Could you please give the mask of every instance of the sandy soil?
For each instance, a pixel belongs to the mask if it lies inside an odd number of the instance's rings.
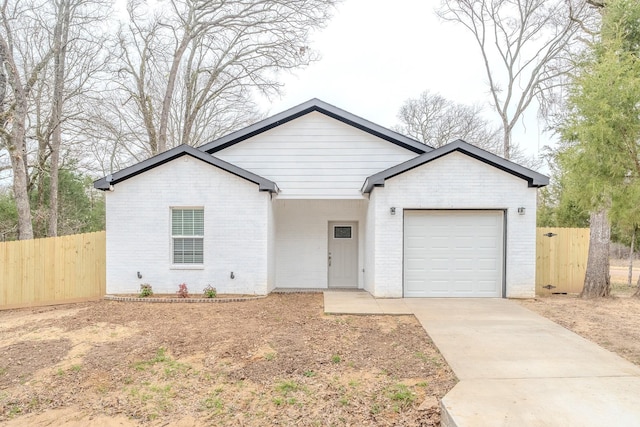
[[[262,426],[266,425],[343,426],[379,425],[426,426],[439,425],[438,401],[456,382],[455,377],[413,316],[327,316],[322,313],[322,294],[272,295],[262,300],[220,304],[164,304],[101,302],[0,312],[0,423],[9,426],[124,426],[147,425],[204,426]]]
[[[611,271],[612,297],[603,299],[582,299],[575,295],[554,295],[519,302],[524,306],[546,317],[640,366],[640,298],[630,297],[636,290],[635,286],[640,270],[640,261],[635,260],[633,271],[633,286],[627,286],[628,274],[628,260],[610,259]]]
[[[455,383],[455,377],[413,316],[327,316],[322,313],[322,294],[273,295],[258,301],[218,304],[161,304],[100,302],[0,312],[0,424],[10,426],[179,426],[262,426],[266,425],[343,426],[379,425],[426,426],[439,425],[438,401]],[[613,298],[584,300],[574,295],[557,295],[519,302],[525,306],[640,366],[640,299],[629,297],[635,289],[627,287],[624,263],[612,261]]]
[[[612,285],[612,298],[582,299],[575,295],[554,295],[519,302],[524,306],[544,316],[640,366],[640,298],[630,297],[636,288],[617,283]]]

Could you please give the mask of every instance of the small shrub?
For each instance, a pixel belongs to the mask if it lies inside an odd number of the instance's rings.
[[[331,357],[331,362],[336,364],[341,362],[342,361],[341,356],[340,356],[336,354]]]
[[[207,285],[203,290],[203,294],[205,298],[216,298],[217,294],[217,292],[216,288],[212,287],[211,285]]]
[[[153,295],[152,286],[149,284],[141,284],[140,287],[140,291],[139,296],[142,297],[148,297]]]
[[[178,291],[176,292],[179,297],[182,298],[187,298],[190,296],[189,295],[186,282],[178,285],[179,287]]]

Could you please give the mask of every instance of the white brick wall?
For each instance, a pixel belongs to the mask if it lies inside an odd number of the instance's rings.
[[[271,200],[269,193],[258,191],[257,185],[188,156],[172,161],[116,185],[114,192],[107,193],[107,293],[138,293],[140,283],[150,283],[156,293],[175,293],[179,283],[187,283],[192,294],[199,293],[205,285],[212,284],[222,293],[266,294],[275,287],[327,287],[327,249],[329,221],[359,221],[359,285],[379,297],[402,297],[403,288],[403,209],[498,209],[506,211],[506,275],[507,297],[534,297],[536,189],[528,188],[526,181],[459,153],[453,153],[388,180],[384,187],[374,188],[368,200]],[[201,268],[183,269],[171,265],[170,207],[205,207],[205,262]],[[526,207],[525,216],[517,215],[517,207]],[[389,214],[392,205],[397,211],[395,217]],[[136,277],[138,270],[143,276],[141,280]]]
[[[526,298],[535,296],[535,237],[536,215],[536,189],[527,187],[526,181],[460,153],[456,152],[387,180],[384,187],[375,188],[371,194],[368,221],[375,223],[375,234],[370,223],[367,235],[366,288],[378,297],[401,297],[403,290],[403,209],[506,209],[506,296],[512,298]],[[518,215],[517,207],[526,207],[526,216]],[[395,216],[390,215],[389,207],[396,207],[397,212]],[[375,240],[371,241],[372,233]]]
[[[267,292],[271,292],[276,286],[276,268],[275,257],[276,227],[275,220],[274,205],[271,201],[267,209],[268,217],[268,228],[267,257],[268,267]]]
[[[201,293],[204,286],[210,284],[222,293],[267,294],[269,284],[269,260],[268,251],[270,196],[268,192],[259,192],[257,185],[193,158],[184,156],[115,185],[114,191],[107,194],[107,293],[137,293],[141,283],[150,283],[155,293],[175,293],[180,283],[187,283],[189,291],[194,294]],[[171,236],[170,231],[171,207],[203,207],[205,221],[204,266],[194,269],[182,269],[171,266]],[[138,271],[143,275],[142,279],[137,278]],[[233,270],[235,279],[229,277]]]
[[[275,258],[276,270],[276,286],[286,288],[326,288],[328,284],[328,227],[329,221],[358,221],[358,236],[359,240],[358,251],[358,287],[362,287],[362,269],[364,253],[364,222],[367,200],[274,200],[276,224],[276,254]]]
[[[377,189],[369,194],[369,202],[367,205],[367,212],[365,220],[365,238],[364,261],[364,289],[375,295],[376,265],[375,253],[376,243],[376,203]]]

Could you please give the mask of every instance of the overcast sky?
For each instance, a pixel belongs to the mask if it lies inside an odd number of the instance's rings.
[[[320,99],[383,126],[390,127],[398,123],[396,116],[401,105],[407,98],[416,97],[424,90],[429,89],[457,102],[471,104],[480,102],[487,104],[487,116],[497,120],[497,114],[489,107],[485,73],[479,50],[470,32],[459,24],[442,22],[434,13],[434,9],[440,4],[438,0],[342,0],[327,27],[314,35],[312,47],[321,53],[323,59],[303,70],[297,70],[294,75],[283,74],[281,78],[285,85],[285,95],[270,102],[265,100],[263,106],[272,115],[313,98]],[[549,143],[550,134],[542,133],[544,126],[535,119],[536,111],[528,113],[527,126],[521,126],[514,133],[514,138],[522,143],[529,153],[537,154],[540,148]]]

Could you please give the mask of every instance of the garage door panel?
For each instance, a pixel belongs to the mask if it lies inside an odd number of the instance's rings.
[[[438,258],[440,259],[422,260],[420,261],[424,263],[424,264],[428,266],[432,269],[437,270],[448,271],[450,267],[450,260],[447,258]]]
[[[431,239],[430,244],[429,242],[431,248],[445,249],[449,247],[450,242],[450,238],[445,236],[441,237],[439,236],[433,236]],[[426,247],[427,239],[428,238],[424,238],[425,243],[424,247]]]
[[[477,284],[477,287],[480,292],[492,293],[494,290],[494,282],[491,280],[479,280]]]
[[[455,292],[462,292],[469,293],[473,292],[474,284],[472,281],[466,281],[456,280],[458,281],[454,281],[453,286]]]
[[[434,280],[432,281],[431,282],[431,287],[434,292],[447,293],[449,292],[449,282],[447,281],[442,281]],[[424,293],[427,294],[426,290]],[[423,284],[424,286],[424,281]]]
[[[454,249],[461,250],[471,250],[471,248],[470,248],[473,244],[473,238],[469,237],[457,237],[457,236],[453,238],[452,242],[452,246]]]
[[[503,269],[504,256],[503,243],[503,211],[405,211],[405,297],[498,297],[502,295]]]
[[[481,237],[479,237],[475,239],[474,243],[475,249],[483,250],[487,249],[488,250],[496,249],[502,246],[501,242],[498,242],[494,239],[485,238]]]
[[[477,262],[476,268],[480,271],[488,271],[492,272],[492,273],[497,271],[499,266],[498,264],[498,260],[496,259],[478,259]]]

